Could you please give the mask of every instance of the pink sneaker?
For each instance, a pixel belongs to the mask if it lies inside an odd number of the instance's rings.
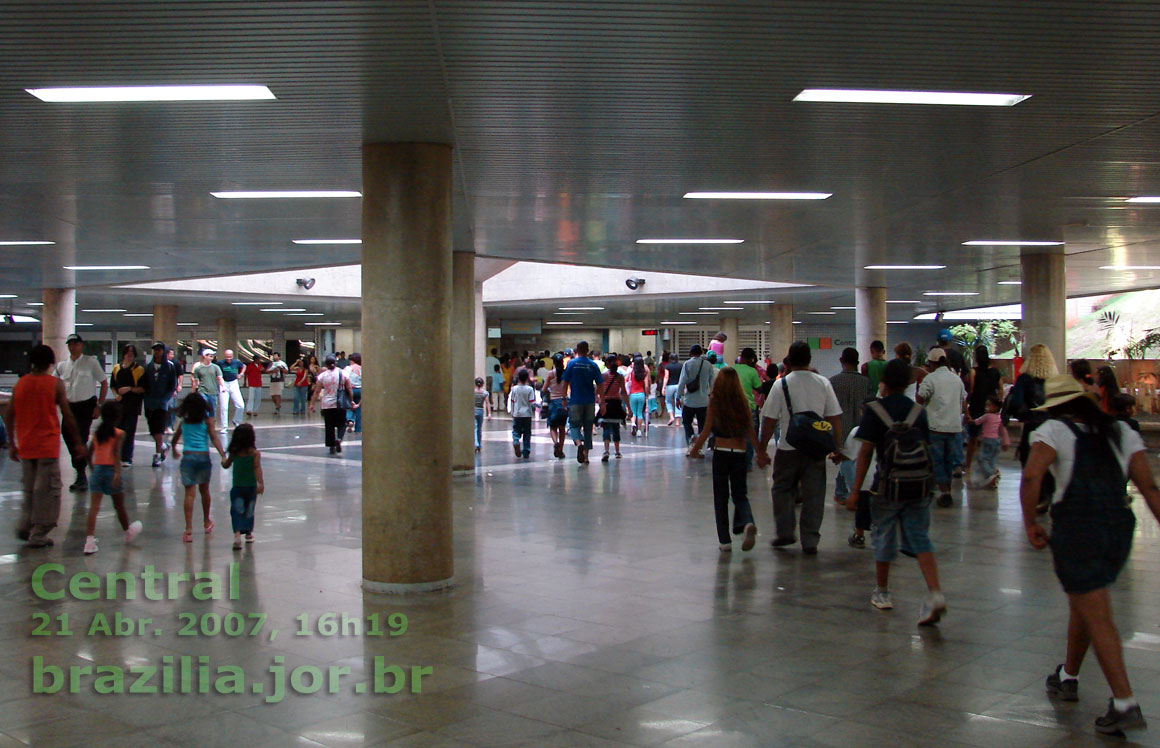
[[[143,528],[142,524],[139,520],[131,523],[128,528],[124,532],[124,543],[130,543],[139,535]]]
[[[85,540],[83,551],[85,555],[91,555],[98,552],[98,548],[95,536],[87,536]]]

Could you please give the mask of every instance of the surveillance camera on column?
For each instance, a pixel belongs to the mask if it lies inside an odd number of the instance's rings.
[[[646,280],[642,278],[631,277],[625,281],[626,286],[631,290],[638,290],[646,284]]]

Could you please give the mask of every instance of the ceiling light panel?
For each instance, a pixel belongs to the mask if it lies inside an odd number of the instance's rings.
[[[822,200],[830,198],[833,193],[813,192],[757,192],[735,191],[725,191],[721,192],[687,192],[683,197],[687,199],[723,199],[746,200]]]
[[[51,103],[90,103],[145,102],[210,101],[243,100],[271,100],[276,98],[269,88],[263,85],[189,85],[185,86],[142,86],[108,87],[52,88],[24,89],[30,94],[43,101]]]
[[[313,198],[341,198],[362,197],[362,193],[355,191],[315,190],[284,190],[280,191],[224,191],[210,192],[213,197],[221,199],[290,199]]]
[[[647,239],[638,239],[635,243],[643,245],[725,245],[740,244],[744,242],[744,239],[722,238],[674,238],[670,239],[656,238],[651,238]]]
[[[943,92],[923,91],[875,90],[853,89],[805,89],[792,99],[799,102],[851,103],[971,106],[1013,106],[1028,99],[1030,95],[998,93]]]

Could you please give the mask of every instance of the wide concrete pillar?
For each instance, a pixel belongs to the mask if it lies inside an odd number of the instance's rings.
[[[451,195],[452,187],[452,150],[449,145],[426,143],[367,144],[363,149],[362,275],[363,385],[362,538],[363,586],[368,591],[395,593],[435,590],[453,582],[451,492],[452,420],[471,421],[470,411],[454,410],[449,382],[465,373],[453,371],[450,360],[452,312]],[[441,415],[423,420],[422,428],[399,428],[399,412],[411,395],[422,398],[422,411]]]
[[[474,472],[475,465],[474,450],[474,419],[465,417],[461,418],[457,415],[473,413],[473,380],[475,376],[475,314],[474,252],[455,251],[453,255],[452,286],[452,306],[450,330],[450,351],[451,375],[450,386],[452,401],[450,413],[455,414],[452,418],[452,473]]]
[[[46,289],[42,292],[42,343],[53,349],[57,362],[63,361],[69,355],[65,341],[75,330],[75,289]]]
[[[483,281],[473,283],[474,323],[474,352],[473,369],[475,376],[486,379],[487,374],[485,361],[487,354],[487,323],[483,303]]]
[[[218,348],[217,353],[219,358],[223,355],[225,350],[229,349],[237,353],[238,347],[237,322],[232,318],[226,317],[222,317],[217,319],[218,331]]]
[[[856,346],[862,360],[870,360],[870,344],[877,339],[887,345],[887,316],[886,289],[882,287],[858,287],[855,291],[856,317]]]
[[[1066,343],[1066,291],[1065,256],[1063,252],[1041,253],[1025,254],[1021,257],[1022,275],[1022,328],[1024,335],[1024,352],[1035,344],[1046,344],[1054,355],[1060,371],[1065,371],[1067,362]]]
[[[171,348],[176,346],[178,337],[177,314],[177,309],[176,305],[155,304],[153,308],[153,340],[162,342]]]
[[[721,331],[725,333],[727,338],[724,344],[724,349],[723,354],[725,363],[728,365],[735,363],[740,351],[739,342],[739,322],[737,318],[733,317],[728,317],[721,320]]]
[[[793,304],[783,304],[779,303],[770,306],[770,328],[769,332],[770,348],[770,358],[773,363],[778,364],[787,356],[789,347],[794,340],[793,321]]]

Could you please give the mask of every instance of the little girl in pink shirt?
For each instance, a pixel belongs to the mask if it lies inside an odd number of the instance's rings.
[[[986,403],[986,412],[979,418],[974,420],[975,424],[981,426],[980,449],[975,461],[975,484],[990,488],[996,485],[1000,477],[997,465],[997,461],[1000,450],[1005,450],[1011,445],[1007,429],[1003,427],[1000,414],[1002,403],[998,398],[989,398]]]

